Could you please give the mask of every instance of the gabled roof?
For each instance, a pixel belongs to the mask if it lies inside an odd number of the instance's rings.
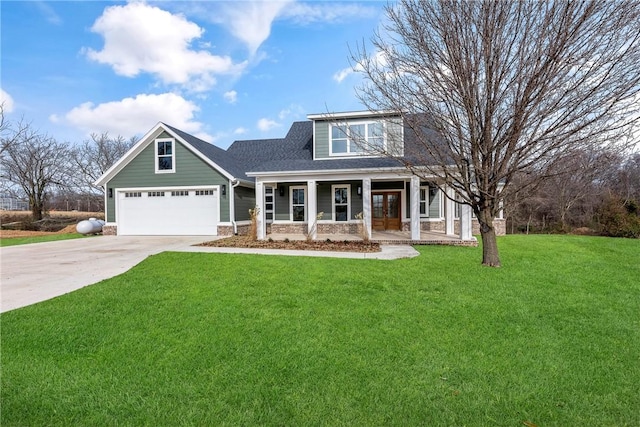
[[[218,171],[230,180],[236,179],[245,181],[251,184],[254,180],[246,176],[244,168],[239,165],[235,158],[225,151],[194,136],[161,122],[155,126],[121,158],[102,175],[94,184],[101,186],[105,184],[110,180],[147,147],[159,135],[164,131],[168,133],[189,150],[199,157],[210,166]]]
[[[256,140],[246,140],[236,141],[228,148],[227,152],[233,156],[244,165],[245,172],[259,170],[262,165],[273,162],[281,162],[285,164],[294,163],[300,161],[312,161],[313,157],[313,122],[309,121],[303,122],[294,122],[285,138]]]
[[[245,168],[242,167],[230,153],[214,145],[171,126],[163,123],[166,128],[174,133],[213,162],[218,166],[226,171],[236,179],[240,179],[249,180],[245,174]]]

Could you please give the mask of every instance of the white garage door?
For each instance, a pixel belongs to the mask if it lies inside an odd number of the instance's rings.
[[[217,189],[213,188],[206,189],[159,189],[140,191],[134,190],[118,191],[117,223],[119,235],[216,235],[219,218],[219,197]]]

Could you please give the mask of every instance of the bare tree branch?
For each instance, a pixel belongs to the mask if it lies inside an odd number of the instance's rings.
[[[432,1],[400,0],[399,4],[387,6],[388,23],[372,39],[377,54],[372,55],[362,46],[353,58],[366,79],[359,91],[360,100],[370,109],[400,111],[405,124],[416,136],[419,149],[405,165],[416,175],[438,177],[443,185],[454,189],[458,198],[472,207],[480,223],[483,242],[483,264],[500,266],[493,222],[505,197],[535,183],[522,178],[542,180],[562,166],[561,161],[573,153],[598,150],[604,147],[623,150],[629,139],[623,137],[640,119],[640,5],[637,1],[590,1],[578,2],[563,0],[546,2],[486,0],[438,0]]]

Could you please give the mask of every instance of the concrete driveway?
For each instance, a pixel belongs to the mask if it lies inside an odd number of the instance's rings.
[[[150,255],[165,251],[189,251],[191,245],[216,239],[212,236],[97,236],[97,237],[5,247],[0,248],[0,313],[49,299],[117,275],[127,271]]]

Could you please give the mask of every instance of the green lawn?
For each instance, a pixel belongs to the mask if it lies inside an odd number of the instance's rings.
[[[64,233],[62,234],[55,234],[39,236],[30,237],[26,237],[4,238],[0,239],[0,247],[9,246],[21,245],[26,244],[64,240],[82,238],[87,236],[77,233]]]
[[[419,247],[420,258],[391,261],[190,253],[165,253],[153,256],[125,274],[56,299],[2,314],[2,353],[1,426],[223,425],[332,426],[523,426],[526,421],[541,426],[640,426],[640,240],[555,236],[509,236],[499,240],[504,268],[494,269],[480,267],[481,248]]]

